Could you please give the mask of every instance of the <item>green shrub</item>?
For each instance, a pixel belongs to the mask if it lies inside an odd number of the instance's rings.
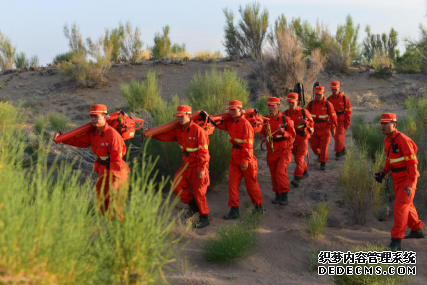
[[[365,122],[363,115],[356,115],[352,117],[352,122],[351,126],[352,136],[357,143],[365,147],[369,155],[369,157],[373,159],[378,151],[383,150],[384,142],[384,136],[381,132],[380,127],[378,123],[379,119],[375,120],[374,125],[372,126]]]
[[[243,259],[249,257],[254,251],[257,244],[258,238],[257,228],[259,227],[261,220],[261,215],[253,215],[247,214],[234,223],[221,226],[215,237],[210,237],[204,246],[204,256],[206,260],[222,263],[227,263],[232,261],[235,259]]]
[[[160,33],[156,33],[154,39],[154,45],[152,49],[152,56],[154,59],[158,59],[166,57],[170,54],[171,48],[171,41],[169,37],[169,31],[170,29],[168,25],[164,27],[163,28],[163,34],[161,35]]]
[[[247,82],[238,76],[236,72],[227,70],[220,72],[213,68],[210,72],[206,72],[203,76],[200,72],[194,76],[187,90],[189,104],[194,110],[198,110],[202,109],[212,115],[226,112],[226,107],[229,100],[238,100],[242,101],[244,108],[248,108],[247,104],[249,93],[247,89]],[[228,141],[228,134],[224,131],[217,130],[210,137],[209,153],[211,158],[210,163],[210,173],[211,181],[216,181],[222,178],[228,168],[229,156],[231,149],[231,145]]]
[[[72,52],[68,52],[66,53],[62,53],[55,56],[54,61],[54,62],[63,63],[61,62],[66,62],[70,61],[73,54]]]
[[[108,29],[105,30],[105,33],[103,41],[105,48],[107,47],[111,48],[111,61],[114,62],[118,62],[120,59],[120,55],[121,49],[120,51],[120,46],[124,38],[124,29],[119,27],[120,28],[112,29],[111,31]]]
[[[0,68],[1,70],[5,70],[12,69],[14,64],[16,48],[14,47],[13,46],[10,40],[10,39],[3,35],[0,30]]]
[[[33,68],[35,68],[39,67],[39,59],[37,55],[35,55],[31,57],[29,61],[29,66]]]
[[[63,114],[55,113],[57,112],[53,112],[48,115],[49,125],[49,129],[55,132],[65,132],[71,129],[73,127],[70,125],[70,121],[68,117]]]
[[[418,73],[422,71],[423,69],[423,65],[422,58],[418,52],[413,48],[409,47],[408,46],[405,52],[402,56],[397,56],[396,58],[395,65],[397,72],[402,73]]]
[[[371,62],[371,64],[374,69],[374,76],[380,78],[388,78],[392,76],[393,66],[391,59],[384,53],[380,52],[377,52]]]
[[[141,39],[141,32],[139,27],[133,28],[130,22],[127,22],[125,25],[119,24],[119,31],[116,33],[123,34],[123,37],[120,43],[122,58],[127,62],[133,63],[141,61],[143,43]]]
[[[28,67],[29,65],[28,58],[27,60],[25,53],[23,52],[21,52],[17,54],[15,58],[15,67],[19,69],[20,68]]]
[[[323,233],[323,232],[327,227],[327,223],[330,210],[330,208],[327,204],[326,202],[321,202],[316,206],[315,210],[311,210],[311,212],[310,216],[306,219],[306,228],[310,234],[314,237],[317,237]]]
[[[348,275],[336,275],[332,276],[332,280],[334,284],[341,285],[351,285],[355,284],[364,285],[369,285],[373,284],[378,285],[391,285],[406,284],[406,277],[397,274],[393,275],[384,275],[382,274],[378,275],[374,274],[368,275],[361,274],[361,275],[356,274]],[[353,253],[361,251],[365,252],[369,252],[374,251],[379,252],[387,250],[383,245],[379,245],[367,244],[369,245],[357,247],[351,250]],[[353,266],[353,272],[355,272],[354,267],[358,266],[362,266],[362,272],[364,272],[365,267],[374,266],[372,267],[381,266],[383,272],[387,271],[389,267],[396,267],[396,265],[376,264],[369,264],[368,262],[365,264],[346,264],[345,266]]]
[[[372,62],[377,54],[380,54],[387,58],[391,61],[394,61],[397,54],[396,48],[398,44],[398,33],[393,27],[387,35],[386,33],[380,34],[372,34],[371,29],[369,25],[366,25],[365,31],[367,35],[363,42],[363,50],[362,54],[368,63],[372,63]]]

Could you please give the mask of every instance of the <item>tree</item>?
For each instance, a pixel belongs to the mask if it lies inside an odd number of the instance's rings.
[[[348,62],[349,66],[352,62],[352,61],[360,57],[360,47],[358,43],[357,43],[360,26],[359,24],[356,26],[354,25],[352,17],[348,14],[346,18],[346,23],[343,25],[339,25],[337,29],[336,35],[336,39],[340,45],[344,56]]]
[[[154,39],[154,45],[152,49],[152,57],[155,59],[159,59],[165,57],[166,57],[170,54],[171,50],[171,41],[169,37],[169,33],[170,29],[168,25],[164,27],[163,28],[163,35],[159,34],[161,33],[156,33]]]
[[[396,48],[398,44],[398,35],[397,31],[392,27],[388,35],[386,33],[380,34],[372,34],[371,30],[368,24],[365,29],[367,35],[363,43],[363,55],[365,59],[369,62],[371,62],[377,53],[381,53],[386,55],[390,60],[395,61],[397,55]]]

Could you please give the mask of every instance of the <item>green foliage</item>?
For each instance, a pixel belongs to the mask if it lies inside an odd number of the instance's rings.
[[[225,37],[224,45],[229,56],[236,57],[250,56],[256,59],[262,59],[262,52],[267,36],[269,12],[265,9],[261,12],[261,6],[257,1],[250,4],[247,4],[244,8],[240,5],[239,10],[241,18],[236,27],[234,24],[234,16],[233,12],[227,9],[223,10],[226,18]]]
[[[304,55],[309,56],[314,50],[319,49],[323,52],[325,51],[325,43],[323,38],[326,31],[318,24],[314,27],[306,20],[302,22],[301,18],[296,18],[291,21],[290,27],[295,33],[301,42],[304,47]],[[284,14],[277,20],[277,24],[281,23],[282,25],[286,23]],[[281,26],[280,30],[283,30],[285,27]]]
[[[413,48],[409,46],[406,49],[405,53],[401,56],[397,56],[395,62],[395,67],[398,73],[418,73],[422,71],[423,71],[423,67],[422,56]]]
[[[374,69],[374,76],[378,77],[379,78],[389,78],[392,76],[393,66],[392,62],[388,56],[384,53],[380,52],[378,52],[374,57],[371,62],[371,64]]]
[[[73,54],[72,52],[65,52],[67,53],[62,53],[55,56],[54,61],[60,63],[64,62],[68,62],[70,61]]]
[[[73,54],[84,54],[86,53],[86,49],[84,43],[83,38],[78,27],[76,23],[70,26],[72,27],[68,27],[68,25],[64,25],[63,32],[69,43],[70,51]]]
[[[336,41],[340,44],[341,50],[344,55],[344,58],[348,61],[347,66],[349,66],[356,60],[360,58],[360,51],[358,42],[358,34],[360,27],[359,23],[357,26],[353,23],[353,18],[348,14],[346,18],[346,23],[343,25],[339,25],[336,32]]]
[[[353,115],[352,118],[352,122],[351,126],[352,136],[358,144],[363,145],[366,149],[370,158],[374,158],[377,152],[378,151],[383,150],[384,136],[381,132],[379,124],[378,125],[375,121],[373,126],[365,122],[363,115]]]
[[[264,96],[260,96],[255,103],[255,107],[259,112],[261,114],[264,116],[265,116],[270,113],[269,112],[267,105],[267,100],[269,96],[265,95]]]
[[[240,100],[245,107],[248,101],[249,93],[247,89],[247,82],[239,76],[234,71],[224,70],[222,73],[213,68],[210,72],[206,72],[203,76],[200,72],[194,76],[187,90],[188,100],[194,111],[202,109],[211,114],[219,114],[225,112],[225,108],[230,100]],[[229,155],[224,155],[230,153],[231,146],[228,140],[228,134],[224,131],[217,130],[209,137],[210,141],[209,150],[211,159],[210,162],[210,173],[211,181],[216,181],[222,178],[228,167]]]
[[[160,33],[156,33],[154,39],[154,45],[152,49],[152,56],[154,59],[158,59],[166,57],[170,54],[171,50],[171,41],[169,37],[169,33],[170,29],[168,25],[164,27],[163,28],[163,33],[161,36]]]
[[[258,239],[257,227],[258,228],[262,220],[262,216],[246,214],[239,220],[231,224],[221,226],[215,237],[210,237],[204,246],[204,256],[206,260],[222,263],[229,263],[236,259],[243,259],[249,257],[254,252]]]
[[[140,81],[133,79],[127,84],[120,84],[120,90],[122,94],[125,98],[128,106],[131,111],[142,110],[146,110],[151,113],[157,109],[160,105],[164,104],[161,95],[161,88],[158,84],[157,77],[156,73],[153,71],[149,71],[146,76],[144,80]]]
[[[17,54],[15,58],[15,67],[18,68],[22,68],[27,67],[29,66],[29,62],[27,58],[26,59],[26,54],[23,52],[21,52]]]
[[[121,44],[124,39],[124,29],[123,27],[119,27],[111,30],[107,29],[105,31],[104,40],[103,38],[104,48],[111,48],[111,61],[114,62],[118,62],[120,59],[120,51],[121,53],[120,46]]]
[[[118,36],[123,35],[120,44],[121,51],[122,57],[125,61],[132,63],[138,62],[141,60],[143,43],[141,39],[141,32],[139,27],[133,28],[130,22],[126,22],[126,25],[119,24],[119,28],[117,32]]]
[[[71,129],[70,122],[68,118],[68,117],[63,114],[55,113],[57,112],[53,112],[48,115],[48,117],[50,128],[51,130],[55,132],[65,132]]]
[[[39,59],[37,55],[35,55],[31,57],[29,62],[29,66],[33,68],[35,68],[39,67]]]
[[[378,53],[383,54],[387,57],[392,61],[394,61],[397,54],[396,48],[398,44],[398,35],[397,31],[392,27],[388,35],[387,33],[379,34],[372,34],[371,29],[368,24],[365,29],[367,35],[363,42],[363,51],[362,53],[365,59],[370,63]]]
[[[163,180],[157,183],[153,162],[144,156],[142,165],[135,164],[130,174],[129,185],[132,190],[132,196],[128,204],[123,207],[124,218],[122,223],[115,219],[110,220],[100,214],[93,206],[93,183],[89,178],[84,182],[78,167],[73,169],[73,164],[64,161],[47,166],[47,155],[49,151],[40,144],[40,148],[31,163],[31,168],[24,168],[24,150],[27,146],[27,132],[22,126],[25,120],[17,115],[21,113],[9,103],[0,103],[0,140],[2,144],[0,151],[0,176],[1,180],[0,203],[0,265],[2,269],[0,279],[15,284],[25,282],[34,284],[166,284],[165,271],[180,251],[180,237],[172,232],[177,219],[172,213],[177,200],[172,201],[171,190],[165,199],[163,190],[167,181]]]
[[[323,233],[323,232],[327,227],[327,223],[330,210],[330,208],[327,204],[326,202],[322,202],[318,204],[314,210],[311,210],[311,213],[307,219],[305,225],[307,230],[313,237],[317,237]]]
[[[15,56],[16,48],[12,46],[10,39],[3,35],[0,30],[0,68],[1,70],[5,70],[12,69],[13,67]]]
[[[407,284],[407,277],[396,274],[392,275],[378,274],[380,275],[374,274],[376,273],[368,275],[363,274],[359,275],[358,274],[346,275],[336,275],[332,276],[332,281],[337,285],[351,285],[355,284],[364,285],[369,285],[373,284],[378,285],[392,285]],[[381,252],[387,250],[383,245],[368,244],[365,246],[356,247],[350,251],[354,253],[361,251],[366,252]],[[388,267],[395,267],[396,271],[396,265],[376,264],[369,264],[368,262],[365,264],[346,264],[345,266],[353,266],[353,272],[356,272],[355,269],[356,266],[362,266],[362,274],[366,267],[371,267],[381,266],[381,272],[388,272]]]

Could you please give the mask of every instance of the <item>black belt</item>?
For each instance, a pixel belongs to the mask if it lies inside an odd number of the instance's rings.
[[[345,110],[341,110],[343,111],[336,111],[337,116],[338,115],[341,115],[345,113]]]
[[[285,138],[283,137],[279,138],[273,138],[273,142],[280,142],[285,140]]]
[[[306,133],[305,134],[305,130],[301,130],[303,131],[298,131],[295,133],[301,136],[304,137]]]
[[[185,151],[183,151],[183,154],[187,157],[189,157],[189,152]]]
[[[407,167],[405,167],[395,168],[391,167],[391,171],[394,173],[406,171]]]
[[[232,144],[232,147],[238,149],[242,149],[243,147],[239,145],[235,144]]]
[[[98,157],[97,162],[102,165],[107,166],[107,169],[109,169],[110,163],[110,158],[105,159],[107,160],[103,160],[99,158]]]
[[[317,123],[325,123],[329,121],[326,120],[314,119],[314,122]]]

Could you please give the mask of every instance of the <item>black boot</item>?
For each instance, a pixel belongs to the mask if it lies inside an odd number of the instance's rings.
[[[308,178],[309,174],[308,175],[308,171],[304,171],[302,179],[303,178],[304,179]]]
[[[389,247],[391,251],[401,251],[401,239],[396,238],[392,238],[391,241],[390,245],[387,247]]]
[[[262,205],[257,205],[252,212],[253,215],[263,215],[264,210]]]
[[[200,215],[199,220],[199,222],[198,223],[194,225],[194,228],[198,229],[203,228],[209,225],[210,224],[209,222],[208,215]]]
[[[409,234],[410,235],[408,235],[404,237],[405,239],[420,238],[425,238],[425,236],[423,232],[422,227],[421,229],[414,231],[411,230]]]
[[[317,157],[316,162],[320,163],[320,154],[318,154]]]
[[[346,154],[346,153],[345,146],[341,152],[341,156]]]
[[[199,210],[196,202],[194,198],[188,205],[189,205],[189,208],[187,212],[184,217],[187,219],[192,217],[192,216],[198,212],[199,212]]]
[[[325,162],[321,162],[320,165],[320,169],[321,171],[325,171],[326,167],[326,163]]]
[[[282,205],[288,205],[288,193],[286,192],[282,193],[281,194],[281,199],[279,204]]]
[[[342,152],[336,152],[335,155],[335,160],[338,161],[340,159],[341,153]]]
[[[295,176],[294,177],[293,181],[292,179],[291,181],[291,185],[295,186],[293,187],[298,187],[299,185],[299,181],[303,178]]]
[[[278,192],[275,192],[275,199],[273,200],[272,201],[273,204],[278,204],[280,200],[280,196]]]
[[[229,213],[223,217],[223,219],[228,220],[233,220],[239,218],[240,214],[239,216],[239,207],[231,207]]]

